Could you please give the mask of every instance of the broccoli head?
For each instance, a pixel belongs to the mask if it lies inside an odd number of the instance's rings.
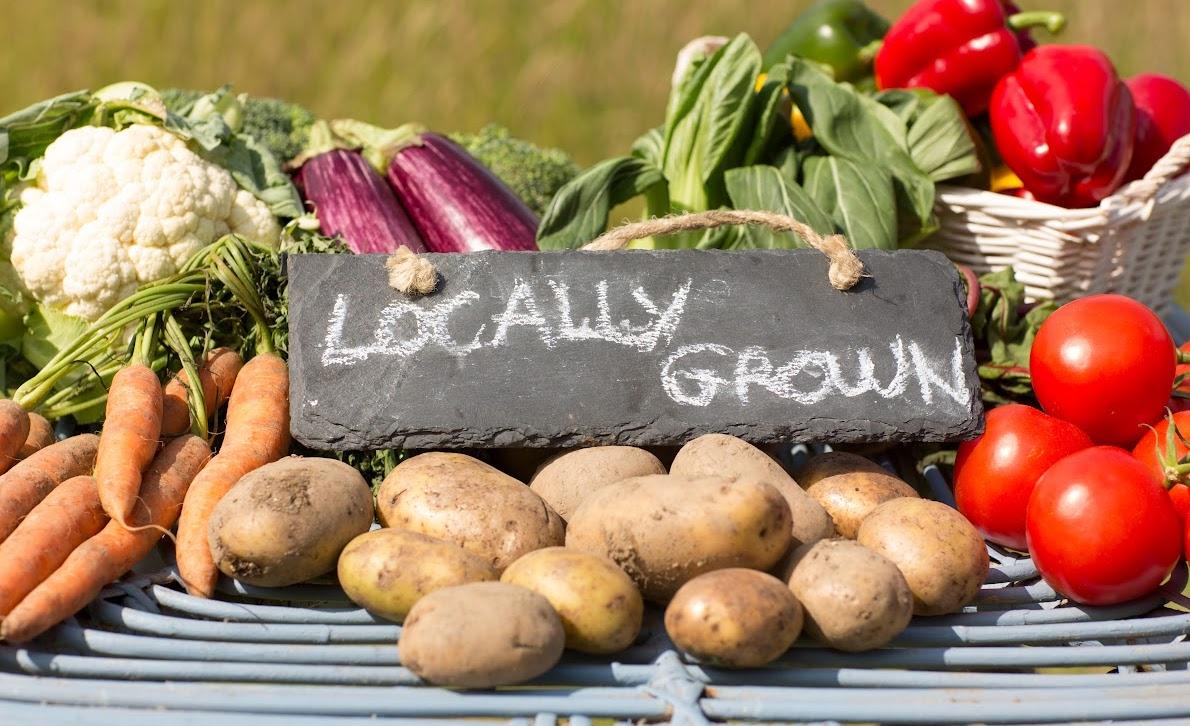
[[[264,145],[283,163],[291,159],[301,152],[308,140],[310,128],[316,120],[314,114],[303,106],[282,100],[264,97],[250,97],[244,102],[241,132],[252,136]],[[197,100],[207,93],[185,89],[167,89],[160,94],[168,110],[179,115],[186,115]]]
[[[316,121],[314,114],[303,106],[278,99],[250,97],[244,105],[243,131],[253,136],[268,147],[284,163],[298,155],[308,142],[310,129]]]
[[[490,123],[475,134],[451,134],[450,137],[506,184],[538,215],[542,214],[557,191],[579,173],[579,168],[565,152],[551,148],[540,148],[529,142],[513,137],[506,128]]]

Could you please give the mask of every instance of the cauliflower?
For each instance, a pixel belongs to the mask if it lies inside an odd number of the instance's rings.
[[[21,193],[22,207],[15,216],[11,261],[30,295],[46,305],[91,321],[145,283],[170,276],[193,254],[229,232],[275,247],[279,243],[280,227],[268,208],[249,192],[239,189],[228,171],[199,157],[178,137],[158,126],[137,124],[118,132],[108,127],[82,127],[65,132],[45,149],[36,184]]]

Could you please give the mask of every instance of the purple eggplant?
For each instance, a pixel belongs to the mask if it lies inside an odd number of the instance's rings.
[[[428,248],[435,252],[468,252],[484,250],[536,250],[537,217],[507,186],[454,142],[415,126],[386,131],[354,121],[332,121],[335,132],[364,147],[363,156],[384,172],[390,187],[404,207]]]
[[[302,165],[295,175],[295,181],[307,203],[311,205],[323,233],[329,236],[341,236],[349,248],[357,254],[374,253],[390,254],[402,246],[418,253],[426,251],[426,245],[393,192],[372,166],[356,152],[341,147],[325,123],[318,123],[312,130],[309,150],[294,160]]]

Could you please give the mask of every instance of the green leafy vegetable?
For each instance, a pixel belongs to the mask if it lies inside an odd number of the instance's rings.
[[[805,223],[822,235],[835,233],[834,222],[800,186],[786,178],[773,166],[752,166],[729,170],[726,175],[726,183],[729,195],[735,207],[741,209],[765,210],[787,215]],[[808,245],[799,237],[791,233],[774,231],[763,227],[749,225],[736,229],[734,249],[803,248]]]
[[[790,92],[813,132],[815,141],[831,155],[849,160],[861,165],[875,166],[889,171],[922,228],[932,219],[935,194],[934,182],[912,160],[889,127],[892,118],[900,119],[895,113],[885,114],[874,112],[849,85],[836,83],[819,69],[801,59],[791,58]]]
[[[646,132],[635,140],[630,149],[631,155],[641,159],[658,168],[661,166],[664,153],[664,137],[663,128],[657,127]]]
[[[934,93],[926,89],[893,89],[880,92],[874,96],[876,102],[896,114],[908,130],[906,138],[907,148],[915,164],[937,182],[978,173],[983,167],[974,133],[958,103],[951,97]]]
[[[935,182],[948,180],[980,172],[981,166],[976,144],[961,108],[955,100],[948,96],[934,96],[925,106],[909,128],[908,139],[910,154],[916,164]]]
[[[989,402],[1000,403],[1014,401],[1033,402],[1029,364],[1031,347],[1041,324],[1058,306],[1050,300],[1029,307],[1025,302],[1025,285],[1016,280],[1011,267],[1001,271],[984,275],[980,279],[980,303],[971,320],[977,350],[978,370],[983,386],[983,398]]]
[[[567,154],[559,149],[538,147],[529,142],[513,137],[507,129],[495,124],[489,124],[475,134],[452,134],[451,138],[506,184],[535,214],[541,214],[559,189],[579,174],[579,168]]]
[[[755,84],[761,68],[761,52],[748,35],[740,34],[694,68],[685,82],[679,85],[665,122],[662,171],[669,184],[671,205],[680,211],[701,211],[719,206],[726,201],[721,175],[724,170],[738,165],[750,140],[747,132],[751,130],[753,108],[756,104]]]
[[[811,198],[829,215],[854,248],[895,249],[897,243],[896,206],[892,177],[880,167],[861,165],[847,159],[833,156],[813,156],[806,159],[804,165],[805,188]]]
[[[22,355],[36,367],[42,368],[63,348],[74,342],[87,328],[88,321],[36,304],[26,317],[27,334],[22,343]]]
[[[10,262],[0,256],[0,345],[18,349],[25,331],[24,317],[29,311],[28,301],[21,291],[22,287],[18,275]]]
[[[575,249],[592,240],[606,229],[609,214],[612,208],[634,197],[647,192],[660,203],[665,200],[665,179],[658,169],[644,160],[632,156],[609,159],[595,165],[564,186],[552,200],[541,221],[537,234],[538,247],[542,249]]]

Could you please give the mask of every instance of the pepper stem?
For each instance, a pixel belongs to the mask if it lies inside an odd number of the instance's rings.
[[[1186,351],[1178,350],[1176,362],[1180,364],[1186,364],[1190,363],[1190,351]]]
[[[883,45],[883,39],[877,39],[872,41],[859,50],[858,55],[861,62],[865,64],[871,64],[878,54]]]
[[[1050,34],[1059,34],[1065,27],[1067,21],[1065,15],[1057,12],[1047,11],[1029,11],[1014,14],[1008,17],[1006,22],[1009,28],[1018,31],[1036,27],[1044,26]]]

